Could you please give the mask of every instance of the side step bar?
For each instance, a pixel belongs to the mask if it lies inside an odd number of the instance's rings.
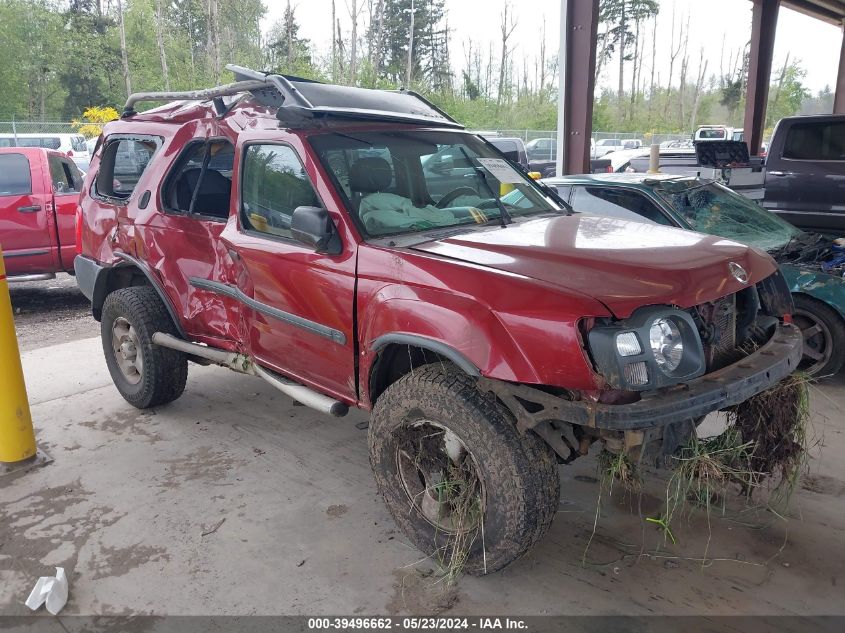
[[[281,376],[254,363],[252,359],[242,354],[188,342],[163,332],[156,332],[151,339],[155,344],[199,357],[238,372],[261,377],[274,387],[302,404],[318,411],[338,417],[343,417],[347,414],[349,409],[348,405]]]

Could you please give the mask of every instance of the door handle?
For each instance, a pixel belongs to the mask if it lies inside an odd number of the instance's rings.
[[[22,206],[17,208],[17,211],[23,213],[29,213],[36,212],[40,211],[42,207],[39,205],[33,205],[29,206]]]
[[[767,171],[767,175],[778,176],[778,177],[787,175],[786,172],[780,171]]]

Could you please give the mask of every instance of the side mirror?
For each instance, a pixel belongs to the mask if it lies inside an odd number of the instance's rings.
[[[330,255],[339,255],[342,251],[341,240],[326,209],[320,207],[306,206],[299,206],[294,210],[291,220],[291,234],[294,239],[313,248],[318,252]]]

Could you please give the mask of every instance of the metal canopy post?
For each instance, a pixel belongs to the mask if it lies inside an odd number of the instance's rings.
[[[559,65],[559,95],[556,175],[586,173],[590,172],[590,142],[592,127],[593,103],[599,4],[599,0],[561,0],[561,23]]]
[[[748,77],[744,123],[744,132],[749,148],[749,154],[753,156],[759,155],[765,123],[769,87],[777,22],[780,0],[753,0],[752,23]]]
[[[845,20],[842,25],[842,42],[839,61],[837,80],[834,98],[833,114],[845,114]]]

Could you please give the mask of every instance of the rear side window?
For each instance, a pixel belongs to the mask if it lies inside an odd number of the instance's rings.
[[[226,219],[229,215],[229,208],[234,149],[232,144],[225,140],[198,141],[188,146],[168,178],[165,193],[165,208],[171,212],[211,217],[217,219]]]
[[[12,153],[0,155],[0,196],[21,195],[32,194],[31,182],[30,165],[28,160],[23,154]]]
[[[783,158],[798,160],[837,161],[845,160],[845,122],[809,122],[805,123],[794,123],[788,131],[784,147]]]
[[[246,229],[280,237],[291,238],[290,227],[293,211],[300,206],[321,206],[303,166],[295,152],[290,147],[283,145],[249,145],[246,149],[243,167],[242,192],[242,212],[243,224]]]
[[[574,187],[570,204],[577,211],[641,222],[646,220],[659,224],[667,225],[671,224],[664,214],[658,209],[654,203],[638,192],[628,190],[602,187],[579,187]]]
[[[143,138],[135,137],[131,138],[113,138],[108,140],[102,154],[100,166],[95,185],[97,196],[121,200],[129,198],[159,145],[161,141],[155,137]]]

